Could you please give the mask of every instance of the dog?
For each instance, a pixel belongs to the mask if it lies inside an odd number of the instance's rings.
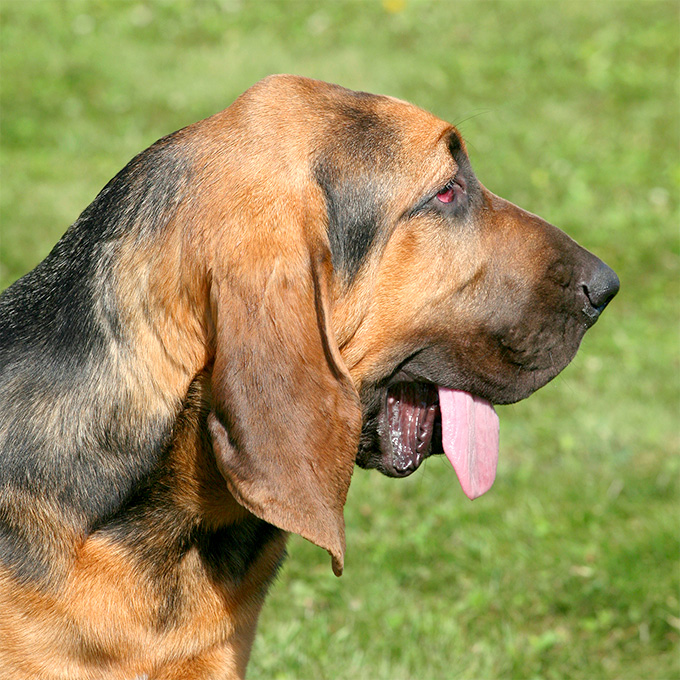
[[[222,112],[159,140],[115,175],[39,265],[8,288],[0,299],[0,665],[6,678],[133,679],[243,678],[264,597],[284,558],[287,534],[295,532],[329,552],[335,574],[342,574],[345,543],[343,508],[355,463],[396,478],[410,475],[429,455],[445,454],[452,462],[464,492],[473,499],[493,484],[498,452],[498,420],[492,405],[520,401],[555,377],[572,359],[582,338],[620,288],[613,270],[555,227],[491,193],[474,176],[462,137],[453,126],[406,102],[283,74],[258,82]]]

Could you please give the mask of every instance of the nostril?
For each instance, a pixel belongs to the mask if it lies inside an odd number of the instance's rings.
[[[583,284],[582,287],[583,292],[590,305],[598,315],[604,310],[606,304],[602,304],[598,302],[598,298],[596,295],[592,295],[587,285]]]

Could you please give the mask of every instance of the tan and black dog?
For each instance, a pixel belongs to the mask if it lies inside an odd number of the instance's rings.
[[[552,225],[490,193],[474,176],[460,134],[449,124],[405,102],[293,76],[273,76],[255,85],[223,112],[164,138],[133,159],[101,192],[42,262],[0,297],[0,664],[2,678],[154,679],[243,678],[263,598],[285,554],[287,532],[296,532],[330,552],[336,575],[342,572],[345,546],[343,508],[354,464],[405,477],[430,454],[447,453],[468,496],[486,491],[495,477],[498,425],[492,406],[521,400],[556,376],[572,359],[583,336],[619,288],[614,272]]]

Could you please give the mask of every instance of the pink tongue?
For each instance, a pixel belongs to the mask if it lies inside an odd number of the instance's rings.
[[[498,458],[499,436],[499,418],[490,402],[466,392],[438,387],[442,426],[442,440],[444,452],[453,466],[463,490],[470,499],[474,499],[489,490],[495,479]]]

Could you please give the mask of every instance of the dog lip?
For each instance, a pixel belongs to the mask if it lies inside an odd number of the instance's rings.
[[[481,393],[469,388],[457,381],[436,381],[424,376],[415,373],[406,368],[402,367],[390,377],[386,384],[387,392],[396,385],[402,383],[415,383],[429,386],[435,390],[441,387],[446,389],[467,391],[474,396],[482,398],[488,401],[494,405],[497,403],[494,399],[485,394]]]

